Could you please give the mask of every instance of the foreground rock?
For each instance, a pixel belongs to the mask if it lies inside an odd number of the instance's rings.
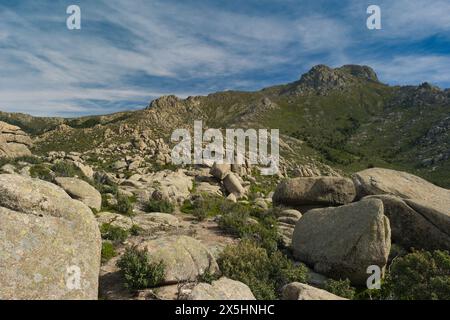
[[[312,177],[310,178],[297,178],[286,180],[278,185],[273,196],[273,203],[276,205],[283,205],[295,207],[309,205],[322,205],[329,206],[346,204],[351,202],[355,199],[356,191],[353,183],[350,179],[337,177]]]
[[[97,299],[101,244],[100,234],[95,218],[87,206],[80,202],[72,199],[60,188],[54,184],[17,175],[1,174],[0,182],[0,299]]]
[[[212,284],[201,283],[195,286],[192,290],[187,299],[190,300],[255,300],[255,298],[249,287],[242,282],[236,281],[224,277],[216,281],[213,281]]]
[[[383,203],[377,199],[368,199],[355,203],[335,208],[313,209],[304,214],[297,223],[293,234],[292,247],[296,258],[312,266],[316,272],[328,275],[333,278],[342,279],[348,278],[355,284],[365,284],[367,277],[367,266],[376,265],[383,269],[387,262],[391,244],[389,220],[383,213]]]
[[[9,124],[4,122],[0,121],[0,158],[4,157],[9,158],[13,158],[32,155],[29,149],[32,145],[32,141],[30,137],[18,127]]]
[[[410,246],[429,249],[433,248],[450,249],[450,190],[436,186],[417,176],[404,172],[378,168],[372,168],[356,173],[353,177],[359,197],[370,195],[389,195],[385,197],[379,197],[386,205],[386,213],[392,221],[394,241]]]
[[[333,294],[324,290],[307,285],[302,283],[295,282],[287,285],[282,288],[282,300],[349,300],[342,297]]]
[[[101,206],[102,202],[101,194],[92,186],[88,183],[84,181],[77,178],[63,177],[55,178],[55,182],[69,194],[73,198],[79,200],[85,204],[89,207],[97,210],[97,211],[101,210]]]
[[[218,266],[215,259],[208,249],[197,240],[187,236],[167,236],[157,239],[148,241],[140,245],[140,249],[147,249],[151,261],[158,263],[158,262],[163,261],[165,265],[165,276],[163,284],[173,284],[182,281],[195,281],[197,277],[203,274],[207,271],[212,274],[218,273]]]
[[[385,210],[385,215],[389,218],[392,236],[392,241],[407,249],[411,248],[428,250],[441,249],[450,250],[450,235],[449,230],[444,221],[438,222],[439,215],[446,217],[441,213],[437,212],[426,206],[422,205],[418,202],[410,199],[402,199],[398,197],[389,195],[366,196],[365,200],[373,198],[379,199],[383,202]]]

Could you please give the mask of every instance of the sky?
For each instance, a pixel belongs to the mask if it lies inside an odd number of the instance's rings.
[[[202,95],[225,90],[258,90],[268,86],[295,81],[317,63],[336,67],[346,64],[364,64],[374,68],[382,82],[394,85],[416,85],[427,81],[443,88],[450,88],[450,0],[342,0],[338,1],[266,0],[86,0],[82,1],[38,0],[0,0],[0,111],[21,112],[39,116],[79,116],[145,108],[152,99],[171,93],[183,98],[192,95]],[[373,3],[381,8],[381,30],[369,30],[366,25],[367,7]],[[69,30],[66,25],[66,8],[71,5],[78,5],[81,10],[81,30]]]

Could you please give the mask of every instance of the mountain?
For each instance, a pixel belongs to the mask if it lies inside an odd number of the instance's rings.
[[[143,110],[100,116],[93,116],[74,119],[52,118],[38,118],[20,114],[0,113],[0,120],[17,125],[35,138],[34,152],[38,154],[54,151],[86,151],[114,144],[125,143],[144,132],[147,137],[168,139],[175,128],[192,128],[194,120],[203,120],[204,127],[217,128],[241,127],[246,128],[279,128],[283,143],[280,151],[290,165],[314,163],[318,166],[329,166],[344,173],[350,173],[373,166],[405,170],[416,174],[444,187],[450,187],[450,89],[443,90],[426,83],[416,86],[391,86],[381,83],[373,69],[366,66],[348,65],[337,68],[318,65],[292,83],[270,87],[254,92],[229,91],[181,99],[174,96],[165,96],[153,101]]]

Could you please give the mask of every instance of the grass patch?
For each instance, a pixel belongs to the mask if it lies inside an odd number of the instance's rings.
[[[111,242],[105,241],[103,243],[102,241],[101,258],[102,263],[104,263],[108,261],[117,255],[113,244]]]

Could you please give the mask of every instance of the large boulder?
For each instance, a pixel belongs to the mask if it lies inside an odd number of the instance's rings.
[[[30,137],[18,127],[4,122],[0,121],[0,158],[4,157],[9,158],[13,158],[32,155],[29,149],[32,145],[32,141]]]
[[[333,294],[324,290],[305,284],[297,282],[293,282],[284,286],[282,289],[282,300],[348,300],[344,298]]]
[[[101,193],[88,183],[82,180],[77,178],[65,177],[56,177],[55,180],[56,184],[66,191],[72,198],[79,200],[85,204],[89,207],[97,210],[97,211],[101,210],[102,200]]]
[[[359,198],[370,195],[387,195],[393,197],[379,197],[387,206],[386,213],[392,221],[394,241],[407,246],[430,249],[434,248],[449,249],[450,229],[450,190],[439,187],[417,176],[404,172],[387,169],[371,168],[354,174],[353,178]]]
[[[273,196],[273,203],[276,205],[283,205],[297,207],[311,205],[330,206],[347,204],[354,200],[356,193],[353,181],[347,178],[335,177],[310,177],[308,178],[296,178],[285,180],[278,185]]]
[[[441,249],[450,250],[450,236],[448,223],[445,220],[446,215],[416,200],[406,199],[402,199],[396,196],[387,195],[366,196],[364,199],[379,199],[383,202],[385,215],[389,218],[392,236],[392,242],[396,243],[407,249],[411,248],[428,250]]]
[[[206,272],[213,274],[217,273],[219,269],[216,261],[214,257],[204,245],[194,238],[186,236],[167,236],[145,242],[139,245],[139,249],[146,249],[152,262],[159,263],[161,260],[165,266],[165,276],[163,282],[165,284],[174,284],[183,281],[193,281]]]
[[[248,286],[241,282],[222,277],[218,280],[214,281],[210,284],[204,283],[197,284],[192,290],[187,299],[190,300],[256,300],[253,294]]]
[[[44,181],[11,174],[1,174],[0,180],[0,299],[97,299],[98,293],[98,282],[100,263],[101,241],[100,234],[96,221],[90,209],[80,201],[74,200],[58,186]]]
[[[297,223],[293,235],[292,246],[295,258],[312,266],[316,272],[340,279],[348,278],[355,284],[365,284],[367,277],[367,268],[372,265],[377,265],[383,270],[387,262],[391,244],[389,220],[383,213],[384,209],[382,201],[375,199],[367,199],[359,202],[339,207],[324,208],[311,210],[304,214]]]
[[[353,175],[353,180],[357,190],[357,194],[359,198],[369,195],[377,195],[384,194],[393,195],[405,199],[415,199],[431,205],[437,208],[446,209],[448,214],[450,214],[450,190],[439,187],[419,177],[405,172],[379,168],[373,168],[364,170]]]

